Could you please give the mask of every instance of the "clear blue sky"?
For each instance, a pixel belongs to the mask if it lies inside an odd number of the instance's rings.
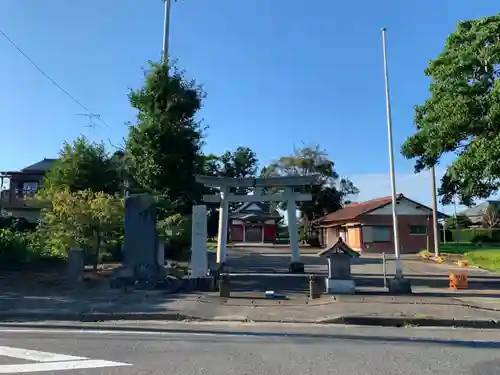
[[[180,67],[205,88],[207,96],[200,116],[209,127],[206,151],[217,153],[243,145],[256,150],[262,165],[293,150],[294,145],[318,143],[329,151],[341,175],[349,176],[361,189],[360,200],[389,194],[387,140],[380,27],[388,27],[388,52],[393,110],[394,139],[397,155],[398,191],[430,205],[429,175],[413,176],[413,164],[399,156],[399,146],[413,130],[413,105],[422,102],[427,96],[428,81],[422,73],[428,61],[440,53],[446,37],[460,20],[498,13],[498,2],[491,0],[422,0],[418,1],[382,0],[335,1],[328,0],[183,0],[173,5],[171,17],[171,57],[177,59]],[[99,113],[111,129],[105,126],[95,129],[86,129],[87,119],[75,115],[84,111],[52,85],[0,36],[0,105],[1,123],[0,170],[15,170],[43,158],[56,156],[63,141],[70,141],[82,133],[94,140],[109,140],[118,145],[126,134],[126,122],[135,120],[127,99],[128,88],[139,87],[148,60],[158,60],[161,53],[163,18],[163,0],[0,0],[0,26],[21,48],[62,86],[94,112]]]

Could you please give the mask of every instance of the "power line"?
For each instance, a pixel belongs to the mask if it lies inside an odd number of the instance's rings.
[[[0,27],[0,33],[22,56],[34,67],[47,79],[62,92],[69,98],[92,116],[96,117],[104,124],[111,129],[100,117],[99,115],[96,116],[91,110],[84,105],[76,98],[72,95],[60,85],[51,77],[37,64],[3,31]]]

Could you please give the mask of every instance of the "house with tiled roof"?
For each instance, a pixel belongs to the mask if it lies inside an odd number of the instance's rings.
[[[0,209],[4,212],[11,216],[24,218],[30,222],[35,222],[38,220],[41,208],[28,198],[32,198],[41,184],[45,174],[57,159],[45,158],[18,171],[10,171],[0,172],[0,186],[4,186],[8,181],[8,189],[0,192]]]
[[[315,225],[319,228],[323,244],[327,247],[333,246],[340,236],[351,248],[361,252],[394,252],[393,237],[392,196],[374,199],[364,202],[350,204],[339,210],[328,214],[315,221]],[[428,236],[431,248],[433,243],[432,209],[406,197],[402,194],[397,194],[396,212],[398,216],[398,225],[400,248],[401,253],[417,252],[427,247]],[[438,211],[438,218],[447,217]]]
[[[500,210],[500,201],[496,200],[488,200],[477,205],[469,208],[461,212],[460,215],[464,215],[468,217],[472,224],[471,227],[481,227],[483,223],[483,219],[485,215],[490,207],[494,207],[495,209]]]

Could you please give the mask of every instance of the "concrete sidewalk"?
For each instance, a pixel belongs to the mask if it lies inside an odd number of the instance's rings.
[[[456,298],[442,297],[376,295],[328,296],[312,301],[298,299],[285,302],[254,299],[222,299],[213,295],[190,294],[182,295],[177,294],[169,295],[161,291],[136,291],[128,293],[121,293],[110,290],[94,296],[22,295],[2,295],[0,302],[0,320],[21,322],[43,320],[71,320],[94,321],[117,320],[195,320],[314,323],[335,321],[341,318],[358,317],[411,317],[439,319],[474,320],[489,320],[500,321],[500,311],[487,310],[467,304]]]
[[[236,292],[233,299],[219,298],[216,293],[171,294],[162,290],[147,291],[139,290],[127,292],[109,288],[103,284],[74,289],[61,287],[57,282],[50,285],[41,282],[23,287],[12,284],[0,284],[0,321],[27,322],[50,320],[95,321],[128,320],[193,320],[314,323],[346,321],[359,318],[430,319],[439,320],[500,321],[500,276],[479,270],[468,270],[470,289],[461,291],[453,291],[448,288],[448,275],[452,267],[425,262],[415,257],[406,256],[403,263],[405,275],[412,283],[414,296],[389,296],[383,286],[382,264],[380,256],[363,256],[353,267],[353,274],[360,293],[355,295],[333,296],[324,295],[318,300],[308,300],[304,291],[290,291],[285,300],[265,300],[262,292]],[[320,275],[326,268],[317,262],[317,258],[311,258],[313,272]],[[389,260],[387,271],[389,275],[394,274],[394,262]],[[263,257],[263,262],[269,263],[268,257]]]

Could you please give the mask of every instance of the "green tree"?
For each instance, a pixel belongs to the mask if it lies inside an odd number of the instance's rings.
[[[487,198],[500,188],[500,133],[497,128],[500,121],[500,83],[498,79],[500,72],[500,15],[459,22],[454,32],[448,37],[443,51],[435,60],[431,60],[424,74],[431,78],[430,89],[431,96],[421,105],[416,106],[414,120],[417,127],[416,133],[408,138],[401,148],[404,157],[416,159],[416,172],[435,165],[443,154],[453,152],[458,156],[447,169],[439,190],[443,204],[449,204],[456,195],[463,204],[470,206],[475,198]]]
[[[192,204],[200,200],[202,190],[195,181],[195,175],[199,173],[203,166],[201,154],[202,140],[202,129],[195,116],[200,109],[203,95],[200,88],[192,81],[187,81],[181,72],[164,64],[151,63],[150,68],[146,73],[143,87],[130,93],[129,100],[132,106],[138,111],[136,124],[130,126],[126,146],[127,168],[140,189],[160,194],[174,204],[176,213],[190,213]]]
[[[94,192],[88,189],[75,192],[64,190],[54,192],[51,198],[51,206],[42,210],[41,217],[41,224],[38,229],[41,236],[45,238],[44,245],[50,248],[52,254],[65,256],[71,247],[76,246],[82,248],[93,262],[95,269],[100,262],[102,250],[115,248],[122,236],[124,208],[123,200],[115,196],[100,192]]]
[[[312,201],[306,202],[298,202],[298,207],[300,211],[303,225],[307,233],[311,234],[312,226],[312,222],[316,219],[328,213],[336,211],[343,207],[345,198],[360,192],[348,178],[341,178],[336,171],[334,163],[329,157],[327,152],[318,146],[312,147],[306,147],[295,149],[293,154],[282,157],[263,169],[261,173],[262,177],[279,176],[303,176],[318,175],[317,183],[307,187],[304,189],[312,195]],[[281,209],[286,208],[285,204],[280,204]]]
[[[100,191],[110,194],[114,194],[120,190],[121,186],[121,182],[115,161],[110,154],[107,153],[103,144],[91,143],[84,136],[77,138],[72,144],[65,143],[60,153],[59,158],[49,170],[44,179],[43,188],[48,195],[52,191],[59,191],[67,189],[72,192],[89,189],[94,192]]]

